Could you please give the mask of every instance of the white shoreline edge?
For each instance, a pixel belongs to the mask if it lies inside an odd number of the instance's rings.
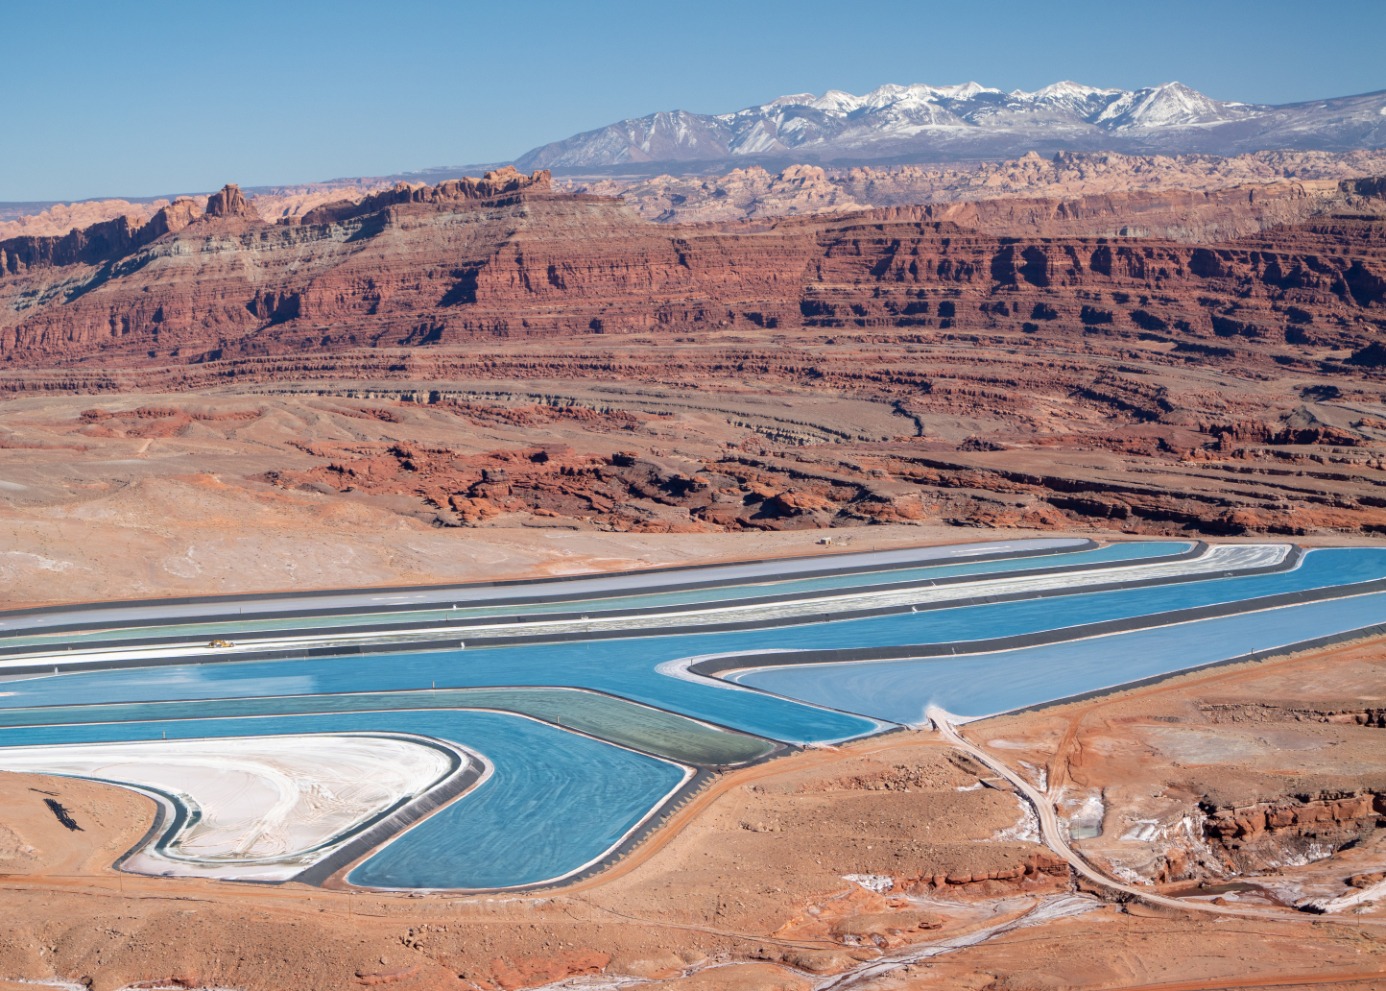
[[[153,646],[50,650],[10,655],[0,663],[0,673],[7,669],[53,663],[57,674],[65,664],[94,660],[141,662],[177,657],[192,663],[203,657],[228,658],[265,651],[376,644],[403,646],[414,640],[458,639],[458,650],[465,649],[466,636],[516,637],[532,633],[592,633],[655,630],[682,623],[690,634],[699,633],[698,627],[730,622],[802,617],[809,624],[816,616],[878,605],[899,606],[946,602],[989,594],[1002,595],[1031,588],[1080,587],[1141,579],[1149,575],[1179,577],[1232,569],[1225,577],[1233,577],[1238,570],[1279,564],[1292,552],[1292,545],[1287,543],[1209,545],[1197,558],[1172,561],[1161,559],[1140,563],[1076,569],[1055,574],[1027,574],[1020,571],[1002,578],[988,572],[969,580],[943,585],[914,581],[893,583],[902,587],[866,592],[851,590],[804,599],[754,605],[717,605],[705,608],[674,610],[642,615],[555,620],[534,619],[518,623],[414,628],[406,631],[353,631],[290,637],[242,639],[227,647],[211,647],[202,639]],[[1087,577],[1090,581],[1074,585],[1071,580]],[[1235,559],[1227,565],[1218,562],[1223,557]],[[1250,559],[1238,564],[1235,558]]]

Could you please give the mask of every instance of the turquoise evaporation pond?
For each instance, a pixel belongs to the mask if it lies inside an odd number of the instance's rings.
[[[604,855],[678,785],[685,773],[682,767],[515,715],[469,710],[363,713],[350,716],[303,716],[220,720],[154,721],[86,726],[57,726],[26,730],[0,730],[0,746],[145,740],[176,739],[365,731],[406,733],[455,741],[483,754],[495,766],[492,777],[452,804],[414,826],[351,872],[351,882],[372,887],[498,888],[535,883],[563,876]]]
[[[988,575],[1058,567],[1079,567],[1118,562],[1140,562],[1178,555],[1193,547],[1189,542],[1140,541],[1113,544],[1087,551],[1037,553],[1033,556],[979,562],[874,571],[806,579],[756,582],[677,591],[496,606],[325,615],[251,620],[226,620],[193,624],[147,624],[96,629],[90,632],[33,634],[0,638],[0,646],[52,645],[156,636],[234,636],[254,632],[297,629],[335,628],[393,622],[457,621],[472,617],[526,616],[553,613],[590,612],[717,603],[734,604],[748,597],[851,589],[867,585],[930,581],[961,576]]]
[[[1075,641],[968,656],[812,665],[744,671],[731,676],[736,682],[807,701],[828,704],[901,723],[922,723],[926,707],[932,704],[959,715],[976,718],[1206,665],[1261,650],[1273,649],[1386,623],[1386,591],[1364,595],[1285,607]]]
[[[439,687],[554,685],[593,688],[789,743],[825,742],[873,732],[875,723],[860,717],[720,685],[672,678],[654,671],[659,663],[700,654],[783,649],[825,649],[955,642],[1016,635],[1386,577],[1386,549],[1332,549],[1307,552],[1298,568],[1281,573],[1193,582],[807,624],[772,629],[582,641],[453,651],[433,651],[117,670],[9,681],[0,708],[27,706],[382,691]],[[1148,665],[1120,659],[1098,671],[1062,676],[1062,688],[1042,697],[1059,697],[1149,676]],[[994,703],[972,704],[975,713],[1015,707],[1005,684],[979,680],[976,692],[996,694]],[[1195,665],[1176,653],[1149,659],[1166,671]],[[1366,605],[1359,605],[1363,626],[1379,620]],[[1227,644],[1227,657],[1262,645]],[[814,696],[819,702],[851,708],[846,701]],[[206,702],[208,716],[216,714],[216,701]]]
[[[765,649],[858,647],[963,641],[1020,634],[1386,577],[1386,549],[1333,549],[1308,552],[1297,569],[1281,573],[970,606],[762,630],[586,641],[447,652],[427,652],[117,670],[9,681],[0,708],[196,698],[207,719],[0,728],[0,746],[348,731],[396,731],[453,740],[485,754],[497,766],[494,778],[389,844],[351,873],[351,881],[368,886],[496,888],[535,883],[566,874],[603,855],[674,788],[684,771],[673,765],[515,715],[478,711],[383,712],[217,719],[217,698],[383,691],[402,688],[564,684],[603,690],[787,741],[831,740],[871,732],[879,719],[913,723],[930,701],[967,716],[1001,711],[1209,663],[1241,654],[1386,621],[1386,592],[975,657],[805,666],[746,672],[744,682],[800,697],[809,704],[719,685],[669,678],[653,670],[660,662],[698,654]],[[816,703],[854,709],[873,718],[818,708]]]

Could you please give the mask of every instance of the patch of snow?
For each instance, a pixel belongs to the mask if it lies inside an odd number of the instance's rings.
[[[1016,89],[1009,94],[1012,98],[1025,102],[1076,102],[1085,101],[1094,97],[1112,97],[1122,95],[1125,91],[1117,89],[1107,89],[1080,84],[1069,80],[1065,80],[1050,84],[1038,90],[1031,92]]]
[[[845,114],[853,112],[862,105],[861,98],[849,93],[838,90],[828,90],[823,96],[807,100],[804,105],[827,112]]]
[[[778,97],[756,108],[749,109],[763,110],[785,106],[816,106],[818,101],[832,95],[838,91],[829,91],[822,99],[811,93],[789,94]],[[849,98],[856,99],[848,94],[840,94]]]
[[[1169,127],[1219,123],[1228,118],[1226,104],[1220,104],[1201,93],[1177,82],[1170,82],[1122,96],[1115,100],[1094,119],[1094,123],[1112,122],[1117,129]]]
[[[974,81],[958,85],[938,87],[931,88],[938,97],[949,99],[962,100],[972,99],[984,93],[1000,95],[1000,90],[983,86]]]
[[[1133,92],[1127,92],[1118,97],[1093,119],[1093,123],[1099,124],[1117,119],[1130,111],[1137,101],[1138,94]]]
[[[772,125],[765,121],[761,121],[756,123],[744,137],[738,140],[732,150],[734,154],[747,155],[753,155],[762,154],[773,151],[783,150],[784,147],[779,140]]]

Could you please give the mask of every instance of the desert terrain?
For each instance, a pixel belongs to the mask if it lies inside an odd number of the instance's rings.
[[[726,180],[556,187],[545,173],[325,191],[273,204],[237,190],[106,216],[71,234],[61,211],[0,242],[0,581],[7,608],[114,599],[518,578],[1052,533],[1368,545],[1386,532],[1386,208],[1378,158],[1303,154],[1292,160],[1026,159],[993,169],[731,175]],[[1215,670],[958,727],[963,739],[1047,799],[1069,825],[1071,851],[1047,842],[1019,785],[937,731],[909,729],[725,771],[605,873],[533,894],[425,895],[135,875],[112,867],[152,829],[152,798],[77,778],[0,774],[0,979],[99,988],[524,988],[589,977],[573,987],[1111,989],[1378,987],[1386,970],[1384,672],[1378,641]]]
[[[1377,738],[1386,684],[1378,649],[1369,644],[1196,674],[1086,702],[967,724],[963,734],[1050,795],[1075,826],[1096,795],[1099,835],[1073,843],[1106,876],[1143,878],[1187,904],[1183,910],[1142,903],[1079,877],[1037,836],[1033,819],[1006,780],[928,731],[903,732],[729,772],[614,868],[594,880],[529,895],[423,897],[116,874],[109,863],[147,830],[154,804],[145,798],[86,781],[4,774],[7,815],[0,895],[0,973],[39,983],[58,975],[100,989],[143,983],[177,987],[524,987],[581,975],[606,975],[602,986],[1086,988],[1373,987],[1386,967],[1381,901],[1362,897],[1381,882],[1382,749]],[[82,831],[64,829],[43,799],[59,801]]]
[[[772,171],[758,164],[720,174],[704,172],[617,176],[586,176],[568,171],[556,182],[570,192],[620,197],[644,217],[662,223],[767,217],[1015,197],[1064,198],[1089,195],[1171,191],[1206,192],[1228,189],[1273,189],[1292,182],[1320,188],[1348,179],[1368,178],[1386,172],[1386,156],[1378,149],[1345,152],[1301,151],[1256,152],[1239,155],[1125,155],[1113,152],[1062,152],[1049,157],[1031,153],[1012,160],[929,165],[830,167],[800,165]],[[98,199],[76,203],[0,204],[0,240],[29,235],[59,237],[104,221],[127,218],[135,228],[143,225],[179,197],[169,196],[142,200]],[[246,195],[259,216],[273,221],[297,217],[325,204],[382,192],[399,183],[401,178],[367,177],[306,185],[247,189]]]
[[[1376,179],[1274,181],[1265,186],[1112,192],[1096,180],[1052,199],[1016,196],[758,221],[655,225],[616,199],[556,191],[545,174],[391,188],[268,223],[233,186],[204,204],[182,199],[137,228],[122,218],[62,237],[25,236],[2,242],[0,525],[9,528],[2,567],[16,605],[69,598],[464,577],[470,554],[504,554],[538,574],[607,532],[596,558],[638,562],[639,533],[706,535],[763,532],[849,527],[857,540],[887,539],[879,526],[1016,528],[1161,535],[1371,537],[1383,531],[1383,405],[1379,335],[1383,319],[1382,196]],[[131,563],[114,573],[94,561],[102,556]]]

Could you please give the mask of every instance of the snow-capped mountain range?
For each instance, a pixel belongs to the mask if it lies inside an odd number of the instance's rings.
[[[521,168],[579,169],[764,160],[853,163],[923,161],[1019,155],[1027,151],[1106,150],[1129,152],[1230,154],[1279,148],[1341,150],[1386,146],[1386,92],[1276,106],[1218,101],[1176,81],[1133,91],[1100,88],[1064,81],[1033,91],[1003,91],[973,83],[952,86],[886,85],[860,96],[840,91],[791,95],[731,113],[710,115],[674,110],[622,121],[534,149],[516,161]]]

